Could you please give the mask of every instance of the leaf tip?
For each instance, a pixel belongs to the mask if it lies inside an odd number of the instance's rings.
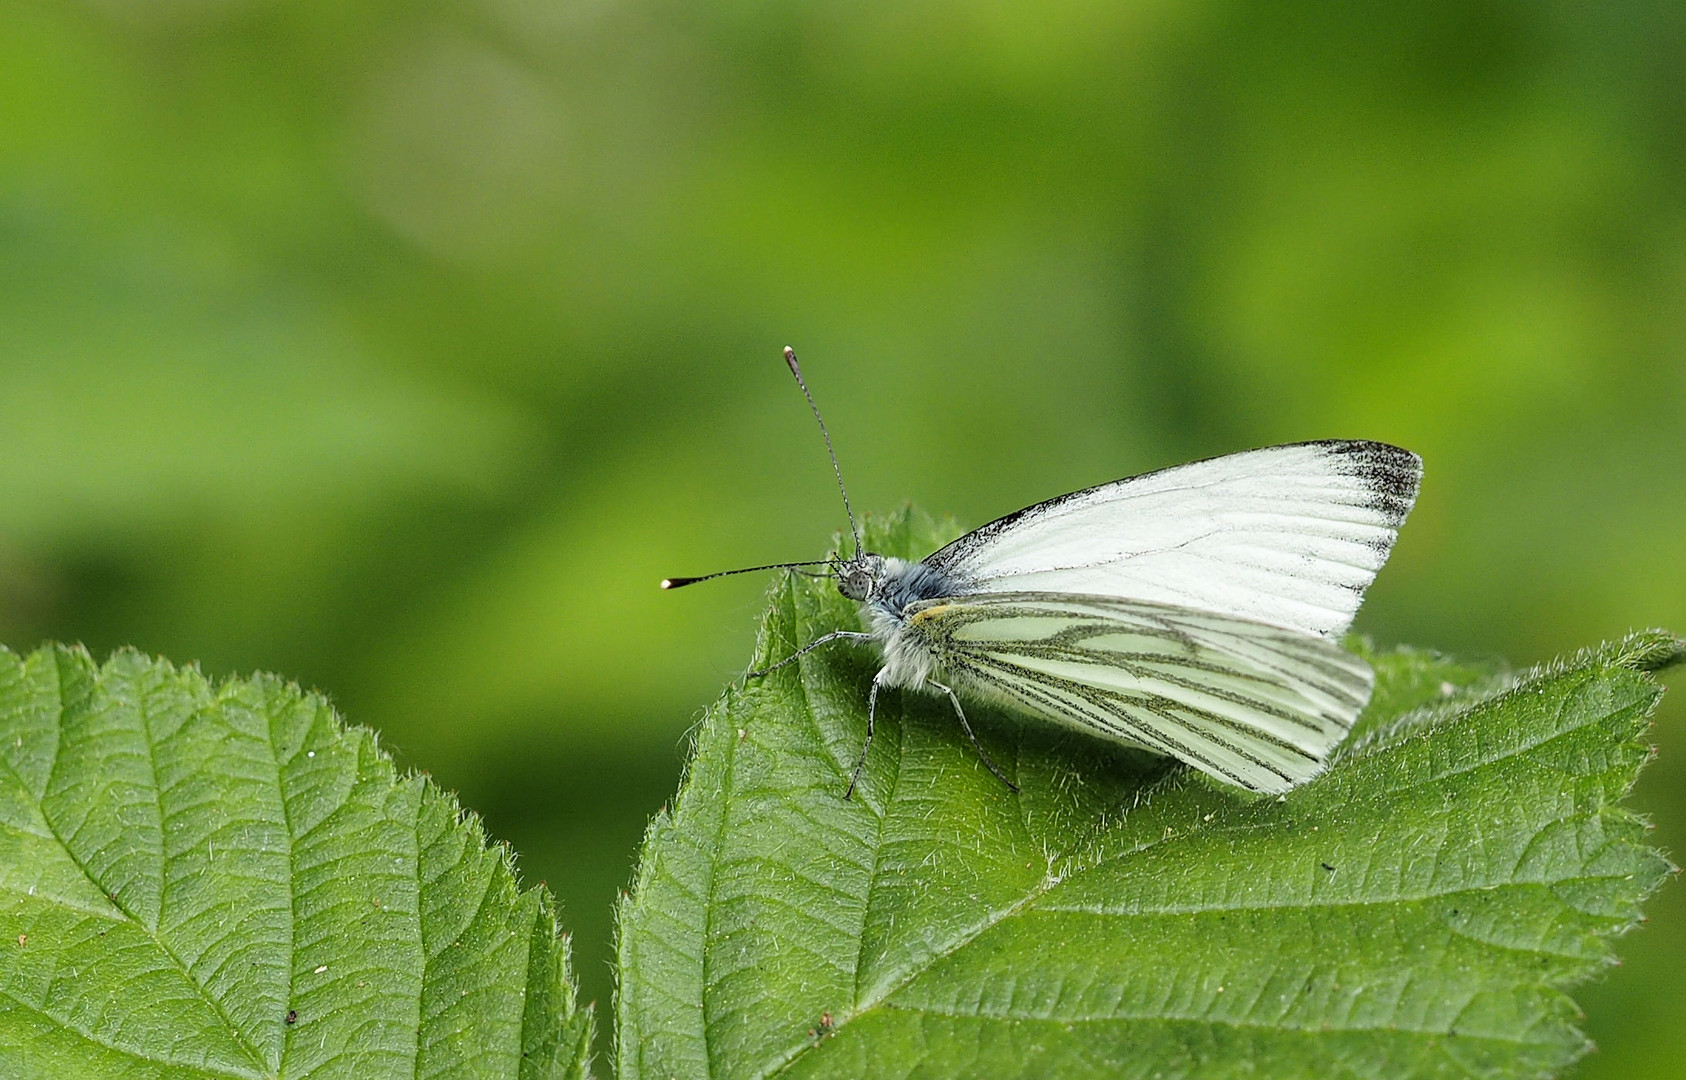
[[[1614,657],[1614,663],[1640,672],[1656,673],[1686,661],[1686,641],[1665,630],[1651,629],[1631,634],[1620,643]]]

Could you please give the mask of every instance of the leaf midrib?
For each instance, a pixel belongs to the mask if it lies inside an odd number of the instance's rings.
[[[1165,1012],[1153,1014],[1119,1013],[1105,1016],[1049,1017],[1023,1016],[1005,1012],[966,1011],[945,1009],[925,1004],[915,1005],[887,1002],[879,1006],[886,1011],[914,1013],[956,1019],[978,1019],[992,1022],[1007,1021],[1056,1025],[1100,1025],[1108,1023],[1190,1025],[1215,1026],[1234,1030],[1284,1032],[1318,1035],[1328,1033],[1389,1032],[1443,1038],[1449,1033],[1446,1029],[1394,1023],[1357,1024],[1319,1023],[1315,1026],[1279,1021],[1258,1022],[1228,1017]],[[1460,1033],[1457,1038],[1481,1039],[1521,1046],[1551,1045],[1551,1041],[1482,1034],[1465,1035]],[[1464,1003],[1463,1008],[1467,1008],[1473,999]]]
[[[287,969],[287,983],[284,1001],[290,1009],[293,997],[296,968],[299,905],[297,851],[297,837],[284,783],[284,773],[308,739],[303,740],[290,758],[283,761],[280,747],[275,743],[275,717],[267,708],[263,714],[266,742],[275,765],[274,776],[275,788],[284,826],[287,849],[289,916],[288,920]],[[292,1038],[291,1028],[283,1033],[281,1061],[286,1061]]]

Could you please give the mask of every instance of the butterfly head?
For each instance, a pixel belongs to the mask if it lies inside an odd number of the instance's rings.
[[[881,556],[870,553],[863,553],[835,564],[834,571],[839,592],[851,600],[864,601],[876,594],[884,574],[884,560]]]

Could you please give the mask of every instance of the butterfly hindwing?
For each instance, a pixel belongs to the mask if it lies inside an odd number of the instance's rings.
[[[1257,791],[1280,793],[1318,773],[1369,698],[1373,676],[1367,664],[1326,638],[1214,613],[1146,601],[1040,592],[1009,592],[966,595],[923,602],[910,609],[907,630],[933,651],[948,676],[975,693],[1006,701],[1018,709],[1114,740],[1137,744],[1183,761],[1221,780]]]

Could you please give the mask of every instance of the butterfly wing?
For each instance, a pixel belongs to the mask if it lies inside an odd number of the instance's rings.
[[[906,630],[932,651],[946,675],[971,691],[1002,699],[1023,710],[1096,735],[1140,745],[1178,759],[1224,781],[1255,791],[1280,793],[1317,774],[1370,697],[1373,676],[1367,664],[1327,638],[1214,613],[1144,601],[1056,593],[978,593],[921,602],[911,608]]]
[[[1421,459],[1398,447],[1368,441],[1326,441],[1270,447],[1183,465],[1109,483],[1036,504],[965,535],[924,560],[965,592],[1043,591],[1117,597],[1176,605],[1326,636],[1348,628],[1365,591],[1388,556],[1398,529],[1413,505],[1421,474]]]

